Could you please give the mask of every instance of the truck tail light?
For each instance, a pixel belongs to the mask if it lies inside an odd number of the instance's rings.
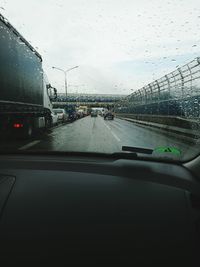
[[[23,128],[23,124],[19,123],[14,123],[13,126],[13,128]]]

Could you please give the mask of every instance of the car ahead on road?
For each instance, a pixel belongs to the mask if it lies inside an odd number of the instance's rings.
[[[83,110],[79,109],[77,112],[77,118],[80,119],[84,117],[84,113]]]
[[[92,112],[91,110],[91,117],[97,117],[98,113],[97,115],[97,111],[93,110]]]
[[[58,125],[59,121],[58,116],[58,114],[54,111],[51,112],[52,122],[53,127],[54,125]]]
[[[100,110],[98,110],[98,115],[102,116],[102,111]]]
[[[113,120],[114,119],[114,115],[113,112],[107,112],[104,116],[104,120]]]
[[[58,115],[58,120],[59,122],[63,122],[63,123],[68,121],[69,117],[69,115],[70,114],[66,113],[65,109],[53,109],[54,113]]]
[[[67,113],[69,114],[68,120],[71,122],[76,121],[74,120],[78,119],[78,116],[76,111],[71,112]]]
[[[71,122],[75,121],[77,118],[78,120],[77,113],[76,109],[74,105],[67,105],[67,108],[66,106],[65,110],[68,115],[68,121]]]

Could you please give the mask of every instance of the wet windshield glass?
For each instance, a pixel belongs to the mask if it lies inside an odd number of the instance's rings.
[[[65,151],[111,153],[121,152],[125,153],[134,152],[143,157],[179,160],[188,160],[200,154],[199,142],[200,138],[200,2],[196,0],[159,1],[155,0],[125,0],[42,0],[19,1],[5,0],[0,5],[0,148],[1,152],[18,151]],[[52,116],[64,112],[63,116]]]

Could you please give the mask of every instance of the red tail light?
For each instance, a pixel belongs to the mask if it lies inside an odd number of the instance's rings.
[[[13,126],[13,128],[22,128],[23,126],[23,124],[19,123],[14,123]]]

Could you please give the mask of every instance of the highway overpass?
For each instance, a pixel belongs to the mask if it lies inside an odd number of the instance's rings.
[[[66,105],[84,106],[88,106],[89,108],[92,107],[114,107],[116,102],[90,102],[82,101],[78,102],[80,101],[71,102],[67,101],[69,102],[53,102],[53,107],[56,108],[62,108],[66,107]]]

